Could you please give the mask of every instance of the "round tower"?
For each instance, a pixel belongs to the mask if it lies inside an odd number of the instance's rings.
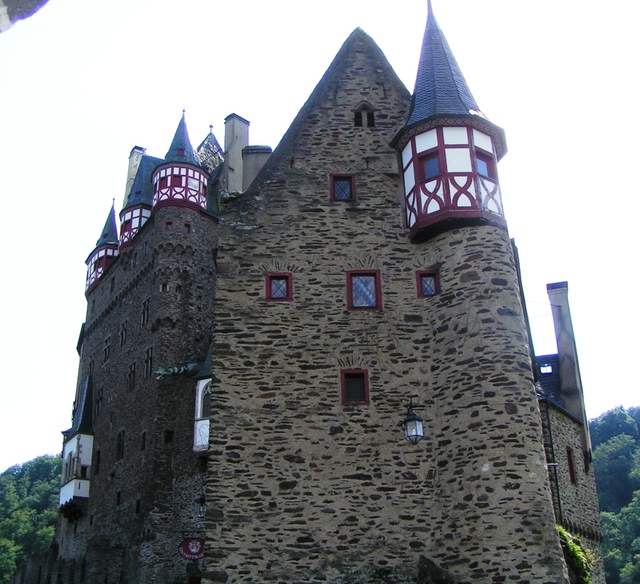
[[[88,295],[118,255],[118,239],[114,208],[113,205],[105,223],[101,236],[96,243],[96,248],[90,253],[85,263],[88,265],[86,280],[85,293]]]
[[[155,170],[152,177],[153,187],[153,195],[152,208],[153,212],[159,208],[166,205],[191,207],[203,210],[207,210],[207,174],[200,164],[197,156],[190,142],[183,111],[183,115],[163,164],[159,165]]]
[[[507,231],[496,165],[507,150],[503,131],[484,117],[471,93],[430,7],[414,91],[406,124],[391,142],[398,152],[404,184],[403,201],[407,234],[417,253],[435,266],[440,289],[431,305],[429,334],[424,339],[424,388],[418,396],[425,409],[425,427],[431,429],[423,447],[431,449],[435,509],[428,539],[431,556],[442,566],[465,578],[493,581],[502,576],[519,579],[527,572],[531,581],[564,581],[565,567],[555,527],[528,340],[516,260]]]

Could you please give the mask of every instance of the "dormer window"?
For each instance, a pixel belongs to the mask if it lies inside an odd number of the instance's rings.
[[[177,155],[183,157],[185,156],[185,149],[183,148],[178,148],[177,151]]]

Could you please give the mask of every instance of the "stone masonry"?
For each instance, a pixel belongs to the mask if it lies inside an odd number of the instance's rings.
[[[216,303],[211,444],[208,478],[208,544],[203,581],[254,582],[331,582],[352,565],[417,566],[418,554],[426,554],[463,581],[561,582],[566,576],[556,535],[522,307],[509,237],[501,228],[484,226],[454,229],[418,245],[408,242],[402,216],[402,182],[397,173],[396,154],[388,145],[401,125],[409,103],[406,91],[369,37],[357,30],[345,45],[250,190],[224,207]],[[346,274],[351,270],[380,271],[382,310],[361,312],[347,310]],[[341,404],[340,370],[367,370],[371,402],[358,407]],[[417,447],[404,442],[399,424],[410,396],[418,403],[428,435]],[[277,303],[264,301],[265,273],[292,273],[293,301]],[[355,173],[356,201],[330,201],[330,173]],[[416,272],[420,269],[438,269],[442,292],[433,298],[416,298]],[[353,127],[353,112],[364,99],[374,107],[376,127]]]

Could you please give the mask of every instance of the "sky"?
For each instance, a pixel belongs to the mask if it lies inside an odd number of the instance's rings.
[[[348,35],[359,26],[375,40],[409,90],[413,89],[427,12],[427,0],[226,1],[202,0],[51,0],[39,13],[0,34],[0,283],[0,356],[3,374],[0,389],[0,470],[61,449],[61,431],[70,427],[77,377],[76,343],[85,314],[85,260],[95,246],[114,198],[117,213],[123,200],[129,151],[138,144],[157,157],[164,157],[184,108],[192,142],[197,145],[212,127],[221,144],[224,138],[224,118],[233,112],[251,121],[250,142],[275,147]],[[483,114],[505,130],[509,151],[498,168],[509,231],[518,247],[536,354],[556,352],[546,284],[567,280],[588,416],[592,418],[617,406],[640,406],[635,365],[639,324],[636,232],[640,207],[637,177],[640,123],[637,112],[640,3],[620,0],[432,0],[434,12]]]

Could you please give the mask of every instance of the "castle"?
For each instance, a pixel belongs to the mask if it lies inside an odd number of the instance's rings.
[[[555,524],[579,536],[595,556],[594,583],[605,583],[599,555],[600,528],[588,430],[565,283],[549,285],[559,354],[533,357],[515,250],[507,230],[496,164],[506,152],[505,132],[483,116],[430,9],[413,95],[408,92],[372,39],[359,29],[351,34],[276,149],[248,144],[249,123],[235,113],[226,118],[223,149],[212,132],[194,149],[183,116],[165,158],[154,158],[137,146],[130,155],[125,198],[118,218],[113,208],[87,264],[87,313],[78,344],[80,362],[72,425],[64,434],[63,469],[55,558],[30,566],[23,582],[85,583],[344,582],[569,582],[569,574]]]

